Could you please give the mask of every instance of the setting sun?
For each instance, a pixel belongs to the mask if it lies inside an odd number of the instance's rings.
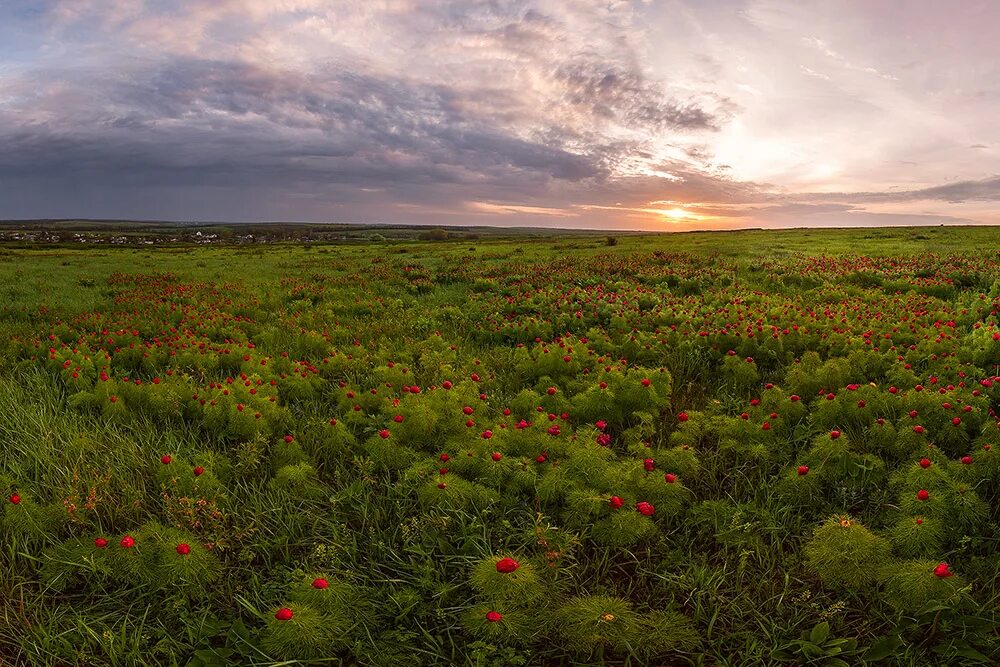
[[[691,219],[699,217],[683,208],[671,208],[673,209],[661,210],[658,212],[664,216],[671,219]]]

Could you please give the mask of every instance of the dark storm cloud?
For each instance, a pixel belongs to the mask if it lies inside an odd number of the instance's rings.
[[[519,180],[562,179],[573,181],[606,175],[597,158],[567,152],[556,142],[529,141],[501,131],[455,108],[456,92],[444,86],[422,85],[335,69],[308,76],[287,72],[275,72],[239,63],[185,59],[133,74],[126,82],[111,86],[99,75],[92,81],[105,95],[106,103],[100,108],[83,110],[74,117],[5,131],[2,136],[5,149],[0,155],[0,175],[11,177],[72,175],[98,180],[103,173],[136,181],[197,182],[204,179],[273,185],[302,180],[373,186],[425,183],[477,182],[502,186]]]
[[[638,125],[660,131],[675,129],[715,129],[714,119],[708,112],[696,105],[681,105],[665,99],[661,93],[645,81],[639,72],[625,69],[597,60],[580,59],[561,66],[556,73],[558,79],[566,84],[565,100],[568,104],[585,108],[595,116],[632,125]]]

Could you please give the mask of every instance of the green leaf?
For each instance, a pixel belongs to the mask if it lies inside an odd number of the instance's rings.
[[[822,648],[814,644],[803,641],[800,651],[805,657],[814,658],[821,657],[825,654]]]
[[[774,649],[771,653],[771,658],[776,660],[783,661],[794,661],[797,659],[792,655],[782,649]]]
[[[867,662],[876,662],[884,659],[894,654],[898,648],[903,644],[897,635],[881,637],[871,644],[863,656],[863,660]]]
[[[850,667],[850,664],[843,660],[839,658],[829,658],[823,663],[825,667]]]
[[[830,627],[828,622],[821,622],[812,629],[809,639],[815,644],[822,645],[828,637],[830,632]]]

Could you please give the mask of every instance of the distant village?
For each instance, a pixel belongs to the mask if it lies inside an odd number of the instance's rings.
[[[168,234],[135,232],[117,233],[97,231],[73,232],[69,231],[35,230],[14,229],[16,230],[0,230],[0,242],[40,244],[62,244],[73,243],[103,245],[160,245],[164,244],[237,245],[267,243],[281,241],[307,242],[360,239],[358,235],[348,235],[343,233],[291,234],[241,233],[221,233],[197,231],[176,231]]]
[[[17,245],[65,245],[74,244],[132,246],[173,245],[247,245],[277,243],[376,243],[388,241],[463,241],[480,239],[482,235],[491,238],[517,236],[538,236],[537,229],[487,229],[475,227],[454,227],[448,228],[394,225],[271,223],[240,224],[224,223],[207,224],[110,222],[77,220],[41,221],[0,221],[0,244]],[[545,229],[548,235],[570,232],[566,230]],[[577,234],[593,234],[585,230],[572,230]]]

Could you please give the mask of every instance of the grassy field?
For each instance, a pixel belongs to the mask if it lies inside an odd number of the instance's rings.
[[[551,237],[227,247],[0,246],[0,665],[119,665],[329,664],[334,665],[955,665],[1000,663],[1000,318],[1000,230],[944,227],[622,236],[556,235]]]

